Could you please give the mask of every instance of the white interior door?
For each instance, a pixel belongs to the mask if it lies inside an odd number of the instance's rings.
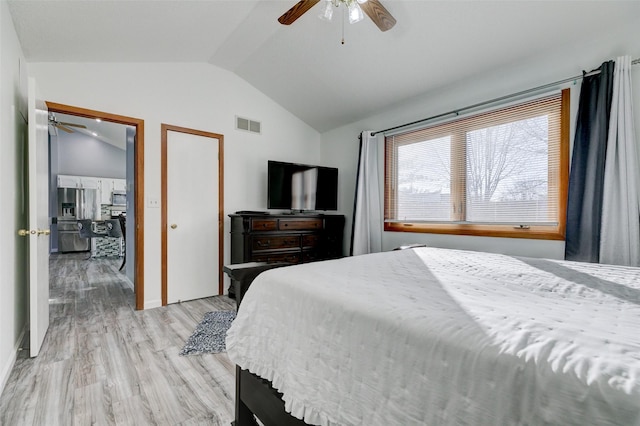
[[[30,353],[31,357],[38,355],[49,325],[49,250],[48,189],[48,112],[46,104],[39,99],[35,80],[30,77],[28,85],[28,151],[29,229],[29,266],[30,334]]]
[[[218,244],[219,240],[218,195],[218,167],[219,139],[175,131],[167,131],[167,138],[167,275],[167,303],[173,303],[218,295],[219,263]]]

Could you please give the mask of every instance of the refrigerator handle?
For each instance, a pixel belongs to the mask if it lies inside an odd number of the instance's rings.
[[[76,194],[76,217],[78,220],[83,219],[85,219],[83,212],[84,212],[84,194],[82,190],[83,189],[77,189],[75,190]]]

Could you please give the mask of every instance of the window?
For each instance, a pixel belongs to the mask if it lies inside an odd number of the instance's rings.
[[[386,137],[385,142],[385,231],[442,233],[547,239],[564,239],[568,169],[569,89],[559,93],[514,105]]]

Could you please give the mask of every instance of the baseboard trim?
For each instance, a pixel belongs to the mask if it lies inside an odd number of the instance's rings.
[[[25,324],[22,331],[14,345],[14,348],[10,357],[7,361],[2,370],[0,374],[0,395],[3,391],[16,361],[18,352],[20,350],[21,344],[25,336],[27,329],[28,324]]]

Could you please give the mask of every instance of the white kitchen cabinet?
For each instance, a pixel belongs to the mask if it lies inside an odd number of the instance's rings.
[[[67,175],[58,175],[58,188],[75,188],[94,189],[98,189],[98,178],[94,177],[81,176]]]
[[[81,176],[80,179],[80,187],[86,189],[98,189],[98,178],[94,177]]]
[[[113,182],[113,190],[118,191],[126,191],[126,179],[114,179]]]
[[[58,178],[58,188],[80,188],[80,177],[78,176],[64,175],[58,175],[57,180]]]
[[[112,204],[112,195],[113,191],[126,191],[126,179],[104,178],[98,178],[98,188],[100,191],[100,204]]]
[[[126,179],[122,179],[98,177],[84,176],[62,175],[58,175],[58,188],[75,188],[94,189],[98,190],[98,196],[97,198],[100,204],[112,204],[112,195],[113,191],[126,191]]]
[[[98,181],[98,186],[100,194],[100,204],[111,204],[111,197],[114,186],[114,179],[106,178],[99,178]]]

